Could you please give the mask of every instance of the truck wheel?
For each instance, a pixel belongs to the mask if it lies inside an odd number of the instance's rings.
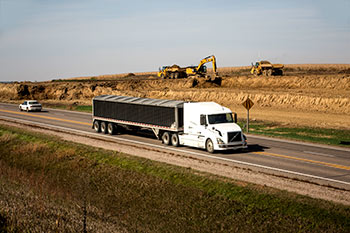
[[[116,133],[116,128],[117,126],[113,123],[108,123],[107,129],[108,133],[108,134],[113,135]]]
[[[177,71],[174,75],[174,78],[177,79],[179,78],[179,73]]]
[[[107,134],[108,133],[107,130],[107,123],[105,122],[101,122],[101,132]]]
[[[267,72],[267,76],[272,76],[272,69],[269,69]]]
[[[178,134],[175,133],[171,135],[171,144],[176,147],[180,146],[179,145],[179,139]]]
[[[170,136],[168,132],[164,132],[162,136],[162,141],[165,145],[169,145],[170,143]]]
[[[211,139],[208,139],[206,142],[206,149],[209,153],[213,153],[214,151],[214,147],[213,143]]]
[[[27,112],[29,112],[29,108],[27,106],[26,111]]]
[[[94,120],[94,129],[97,133],[101,132],[100,123],[100,122],[96,120],[95,122]]]

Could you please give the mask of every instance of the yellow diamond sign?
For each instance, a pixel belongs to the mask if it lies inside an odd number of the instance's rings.
[[[248,110],[250,110],[254,104],[254,103],[249,97],[241,104]]]

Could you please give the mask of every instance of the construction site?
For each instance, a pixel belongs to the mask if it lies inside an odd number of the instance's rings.
[[[91,99],[95,96],[107,94],[164,99],[172,99],[188,101],[214,101],[228,107],[242,118],[246,117],[246,110],[241,104],[248,96],[255,104],[251,112],[251,120],[255,120],[275,122],[286,125],[295,125],[326,128],[350,129],[350,96],[350,65],[335,64],[327,65],[283,65],[283,75],[267,75],[268,71],[263,71],[261,75],[254,75],[250,66],[217,68],[215,60],[212,68],[208,68],[206,72],[202,73],[197,70],[203,70],[202,61],[198,67],[192,67],[194,75],[185,75],[186,71],[181,74],[167,74],[169,78],[160,77],[164,74],[164,69],[159,72],[132,73],[52,80],[44,82],[19,82],[0,84],[0,91],[1,101],[17,103],[24,99],[37,99],[48,106],[56,104],[77,105],[91,105]]]

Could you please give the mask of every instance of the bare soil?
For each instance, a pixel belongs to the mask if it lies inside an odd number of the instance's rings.
[[[213,101],[228,107],[233,111],[238,113],[239,118],[244,118],[247,112],[241,103],[248,97],[253,100],[254,105],[250,112],[251,118],[257,120],[270,121],[288,125],[346,129],[350,129],[350,64],[332,64],[330,65],[285,65],[284,76],[277,76],[267,77],[261,76],[255,77],[249,73],[249,67],[237,67],[219,68],[219,74],[223,78],[221,86],[192,79],[162,80],[157,77],[155,72],[133,74],[105,75],[94,77],[83,77],[64,80],[54,80],[46,82],[26,82],[6,84],[0,84],[0,101],[13,102],[18,103],[25,99],[36,99],[44,103],[50,103],[81,104],[90,105],[92,97],[105,94],[124,95],[142,97],[191,101]]]

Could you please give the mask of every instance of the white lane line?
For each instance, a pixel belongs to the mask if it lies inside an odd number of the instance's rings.
[[[59,126],[55,126],[43,123],[33,122],[34,121],[21,120],[14,118],[4,116],[0,116],[0,119],[6,119],[13,120],[19,122],[35,124],[51,128],[55,128],[63,130],[76,132],[81,134],[90,135],[97,137],[102,137],[119,141],[117,140],[126,142],[154,147],[169,150],[195,155],[212,159],[241,164],[244,165],[256,167],[284,173],[296,175],[316,179],[343,184],[350,185],[350,182],[347,182],[313,175],[282,169],[267,166],[256,164],[241,161],[237,160],[219,157],[201,153],[183,150],[172,147],[164,146],[160,145],[156,145],[148,143],[121,138],[114,136],[99,134],[86,131],[78,130]]]
[[[308,151],[303,151],[304,153],[316,155],[324,156],[328,157],[332,157],[332,158],[336,157],[336,156],[328,154],[316,152]]]
[[[275,138],[263,136],[258,135],[246,134],[249,143],[249,138],[255,138],[264,140],[280,142],[293,144],[310,146],[313,147],[329,149],[334,150],[350,152],[350,148],[345,148],[333,146],[319,144],[313,143],[295,141],[284,139]]]

